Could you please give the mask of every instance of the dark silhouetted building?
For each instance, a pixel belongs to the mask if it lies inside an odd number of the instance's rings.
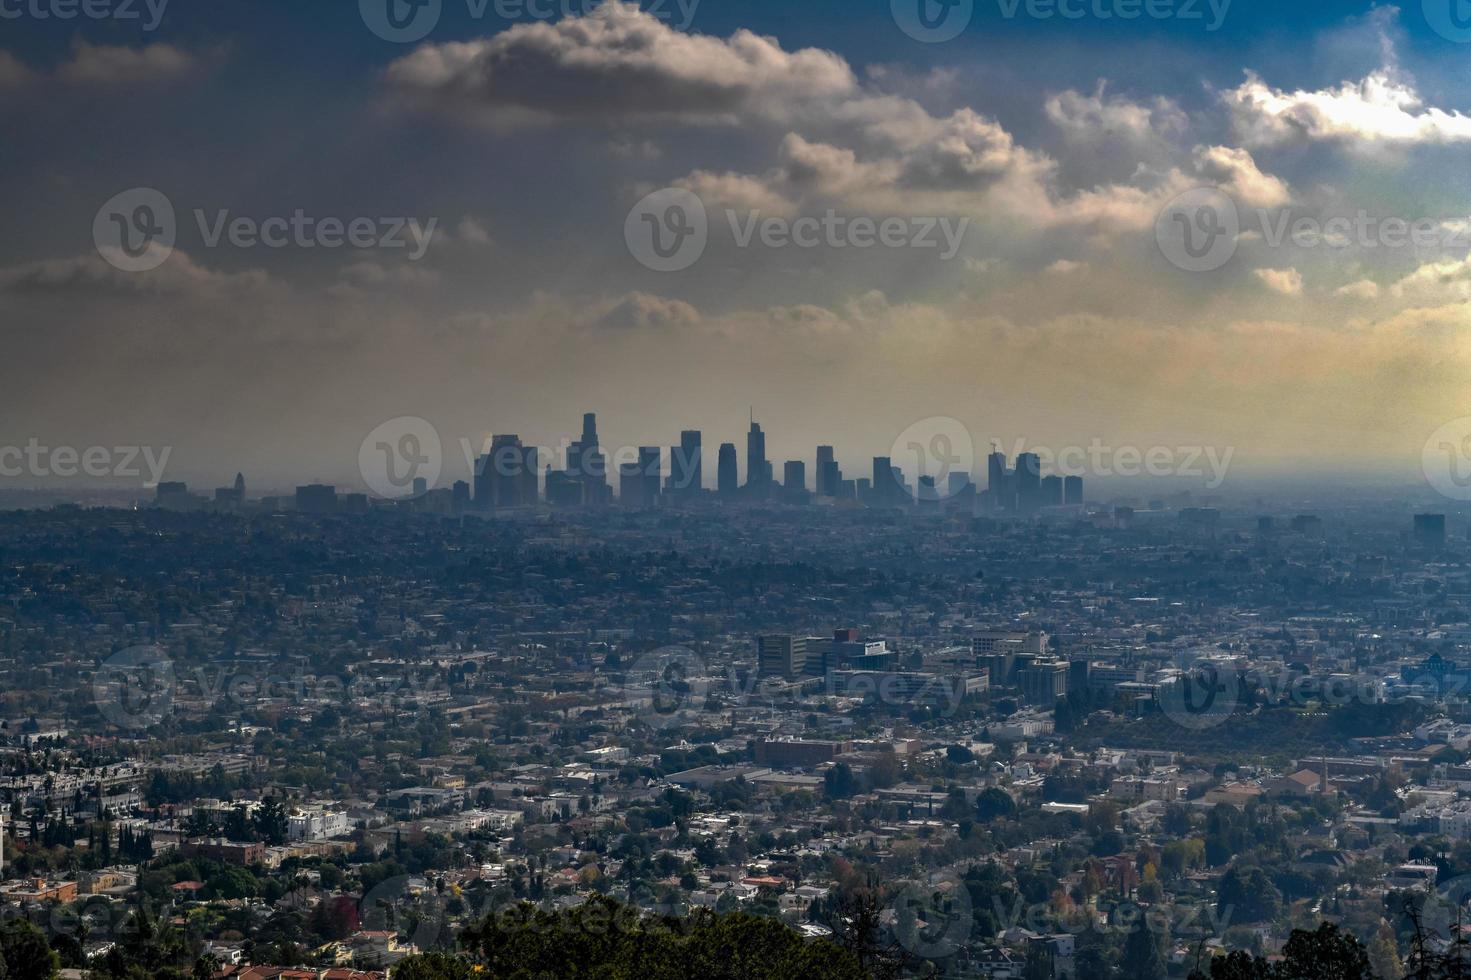
[[[734,443],[723,443],[719,448],[717,475],[717,491],[720,496],[728,498],[736,496],[739,491],[739,483],[737,449]]]
[[[687,430],[681,433],[680,446],[671,448],[670,474],[667,489],[674,497],[691,498],[698,496],[703,490],[702,433],[694,430]]]

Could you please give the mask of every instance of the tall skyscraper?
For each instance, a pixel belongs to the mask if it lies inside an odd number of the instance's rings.
[[[817,446],[816,470],[816,492],[819,497],[831,497],[836,495],[838,491],[837,483],[840,479],[835,461],[835,455],[833,446]]]
[[[747,490],[754,497],[766,496],[771,483],[771,468],[766,456],[765,436],[760,425],[752,419],[747,440]]]
[[[596,506],[606,504],[611,496],[611,488],[607,482],[606,459],[600,449],[596,425],[596,413],[586,413],[584,417],[582,437],[568,448],[567,471],[569,476],[583,485],[582,500],[584,504]]]
[[[1081,506],[1084,502],[1084,484],[1082,476],[1067,476],[1064,480],[1064,504],[1070,506]]]
[[[526,484],[524,469],[527,462],[525,448],[517,435],[499,435],[493,437],[490,456],[491,475],[489,485],[491,495],[490,506],[496,509],[508,509],[522,506],[522,494]],[[536,503],[534,499],[528,503]]]
[[[668,488],[670,494],[678,497],[694,498],[703,491],[702,433],[694,430],[687,430],[681,433],[680,446],[671,448],[670,474]]]
[[[990,496],[991,506],[998,510],[1010,510],[1014,508],[1015,496],[1008,473],[1006,455],[998,449],[989,455],[987,468],[988,480],[987,488]]]
[[[1062,477],[1053,475],[1045,477],[1041,480],[1040,498],[1042,506],[1053,507],[1062,505],[1064,501],[1064,482]]]
[[[892,475],[892,462],[890,457],[874,457],[872,463],[871,491],[873,503],[878,506],[891,506],[897,497],[897,487],[894,483]]]
[[[662,473],[662,464],[661,453],[658,447],[641,447],[639,451],[639,460],[638,467],[641,481],[643,506],[652,507],[657,506],[660,490],[660,480]]]
[[[717,491],[723,497],[733,497],[739,492],[739,483],[737,449],[734,443],[724,443],[719,446],[717,481]]]
[[[1020,453],[1017,458],[1015,475],[1016,487],[1017,509],[1023,512],[1034,512],[1041,504],[1041,464],[1039,455],[1029,453]]]
[[[784,468],[783,487],[789,494],[793,494],[805,492],[807,488],[805,463],[801,461],[786,461]]]

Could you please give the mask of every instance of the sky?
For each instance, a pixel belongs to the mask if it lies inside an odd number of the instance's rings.
[[[813,460],[816,444],[833,444],[851,470],[957,424],[974,446],[1210,449],[1246,474],[1298,467],[1419,474],[1428,447],[1471,436],[1466,305],[1471,295],[1471,7],[1458,0],[1389,4],[1181,0],[880,0],[585,2],[578,0],[254,0],[0,0],[0,177],[11,234],[0,238],[0,445],[169,448],[169,476],[212,487],[243,470],[254,486],[361,482],[359,454],[370,430],[423,418],[441,441],[446,481],[467,473],[464,450],[502,432],[554,447],[595,410],[607,445],[673,445],[687,427],[741,445],[750,412],[765,425],[771,458]]]

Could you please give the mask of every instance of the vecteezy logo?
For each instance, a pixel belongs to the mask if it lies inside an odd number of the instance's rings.
[[[432,489],[440,478],[443,462],[442,443],[437,429],[427,420],[416,417],[399,417],[379,425],[362,442],[358,457],[360,474],[371,491],[383,499],[402,499],[414,495],[417,482],[422,480],[424,489]]]
[[[1423,0],[1422,6],[1427,23],[1435,32],[1448,40],[1458,43],[1471,42],[1471,3],[1466,0]]]
[[[1445,424],[1429,437],[1422,453],[1422,470],[1432,488],[1449,499],[1471,502],[1471,417],[1463,417]]]
[[[1178,268],[1191,272],[1205,272],[1219,269],[1230,261],[1237,248],[1240,229],[1239,213],[1233,200],[1218,189],[1203,187],[1184,192],[1168,203],[1158,217],[1156,225],[1156,240],[1164,257]]]
[[[440,949],[446,941],[453,942],[445,901],[427,880],[404,876],[395,876],[380,882],[365,894],[358,907],[359,922],[364,930],[388,932],[407,937],[412,944],[422,950]]]
[[[127,648],[114,654],[99,666],[94,674],[93,683],[94,702],[105,719],[120,728],[145,729],[161,721],[171,712],[175,680],[172,662],[160,647],[139,646]]]
[[[437,26],[442,10],[442,0],[359,0],[360,13],[365,24],[374,34],[387,41],[397,43],[412,43],[423,39]]]
[[[696,653],[682,646],[665,646],[641,655],[624,674],[623,693],[633,706],[636,716],[651,728],[658,729],[676,723],[683,711],[695,707],[697,698],[701,706],[709,687],[705,663]]]
[[[94,218],[93,238],[96,249],[103,259],[116,268],[128,272],[142,272],[152,270],[163,264],[171,255],[176,237],[176,221],[173,206],[165,195],[152,188],[139,187],[124,191],[109,199],[99,210]]]
[[[1235,671],[1204,660],[1183,664],[1181,673],[1172,681],[1162,684],[1157,695],[1161,708],[1170,719],[1185,728],[1196,731],[1206,730],[1222,724],[1234,713],[1238,700],[1238,676]]]
[[[940,43],[953,40],[966,30],[972,19],[974,11],[974,0],[891,0],[891,13],[896,23],[904,33],[915,40],[925,43]]]
[[[909,882],[898,893],[892,905],[895,915],[894,932],[901,946],[915,956],[932,960],[945,959],[960,951],[970,937],[973,923],[972,905],[969,892],[963,880],[950,871],[935,873],[924,881]]]
[[[636,204],[629,214],[625,224],[625,241],[632,256],[647,268],[660,272],[676,272],[689,268],[701,258],[708,243],[709,228],[707,212],[700,198],[688,189],[670,187],[649,194]]]
[[[945,499],[961,491],[968,485],[975,466],[975,445],[969,429],[959,420],[948,417],[931,417],[907,427],[893,442],[889,457],[892,468],[913,470],[917,484],[913,492],[921,503]],[[902,483],[902,474],[895,474],[890,481],[887,474],[874,472],[874,493],[882,500],[890,500],[889,494],[896,494],[901,503],[908,493]],[[964,482],[952,478],[961,476],[966,478]]]

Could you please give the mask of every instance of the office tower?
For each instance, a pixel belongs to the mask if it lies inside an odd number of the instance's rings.
[[[546,499],[549,506],[556,508],[570,508],[582,506],[584,500],[584,482],[565,470],[553,470],[549,468],[545,476],[546,490]],[[477,494],[477,508],[479,503]]]
[[[1066,695],[1068,690],[1067,684],[1070,667],[1067,662],[1038,661],[1018,670],[1018,679],[1024,699],[1027,703],[1037,705],[1052,705],[1057,699]]]
[[[600,449],[596,425],[596,413],[585,413],[581,439],[569,446],[567,474],[583,483],[583,503],[595,506],[605,504],[611,495],[611,489],[608,484],[606,468],[606,459]]]
[[[806,492],[806,478],[805,463],[801,461],[787,461],[784,466],[783,487],[790,494]]]
[[[688,430],[681,433],[680,446],[671,448],[671,462],[668,489],[671,494],[680,497],[691,498],[701,494],[703,487],[702,433],[694,430]]]
[[[1048,476],[1041,480],[1040,496],[1042,506],[1052,507],[1061,506],[1064,501],[1064,483],[1062,478],[1057,476]]]
[[[1080,506],[1084,503],[1083,490],[1084,485],[1082,476],[1067,476],[1064,480],[1064,504],[1068,506]]]
[[[415,477],[412,482],[412,497],[417,499],[423,497],[428,493],[429,489],[427,478],[421,477]]]
[[[753,419],[750,423],[747,442],[747,491],[754,497],[765,497],[771,482],[771,468],[766,456],[765,436],[759,424]]]
[[[888,507],[907,503],[904,488],[890,457],[874,457],[872,464],[872,499],[875,506]]]
[[[498,435],[493,438],[490,452],[489,507],[497,509],[517,508],[523,505],[522,494],[526,484],[524,469],[527,461],[525,448],[517,435]]]
[[[720,496],[729,498],[735,496],[739,490],[737,451],[735,444],[731,443],[724,443],[719,446],[717,477],[717,490]]]
[[[235,507],[244,503],[245,495],[245,483],[243,475],[238,472],[232,487],[217,488],[215,492],[215,503]]]
[[[806,664],[806,639],[789,635],[766,635],[758,637],[758,675],[765,677],[782,677],[788,679],[796,678],[804,672]]]
[[[493,462],[493,452],[488,452],[476,460],[473,476],[473,510],[481,512],[487,512],[493,509],[495,495],[494,491],[495,469]]]
[[[645,497],[645,491],[641,466],[637,463],[624,463],[619,466],[619,501],[622,506],[634,509],[642,509],[650,505]]]
[[[1017,509],[1025,513],[1034,511],[1040,506],[1041,496],[1040,482],[1041,478],[1041,464],[1039,455],[1029,453],[1020,453],[1017,458],[1015,472]]]
[[[469,508],[471,503],[471,488],[469,483],[465,481],[457,481],[453,484],[452,493],[452,506],[454,515],[459,516],[465,513]]]
[[[956,500],[972,498],[974,494],[974,486],[969,473],[953,472],[948,475],[947,488],[947,498]]]
[[[295,495],[296,508],[299,513],[322,515],[332,513],[336,508],[336,495],[335,486],[325,485],[309,485],[297,487]]]
[[[932,506],[938,504],[939,496],[934,475],[921,475],[918,482],[917,501],[920,506]]]
[[[1446,519],[1444,514],[1423,514],[1415,516],[1413,521],[1414,537],[1416,544],[1422,547],[1439,548],[1444,545],[1446,538]]]
[[[521,507],[534,507],[540,502],[539,483],[539,449],[535,446],[523,446],[518,495]]]
[[[816,492],[819,497],[830,497],[836,495],[837,471],[833,446],[818,446],[815,475],[816,481]]]
[[[662,462],[661,453],[658,447],[641,447],[639,451],[639,459],[638,468],[641,480],[643,507],[654,507],[658,503]]]
[[[1007,459],[1004,453],[998,450],[992,453],[988,458],[988,489],[992,507],[997,510],[1009,511],[1015,508],[1015,496],[1011,480],[1008,474]]]

